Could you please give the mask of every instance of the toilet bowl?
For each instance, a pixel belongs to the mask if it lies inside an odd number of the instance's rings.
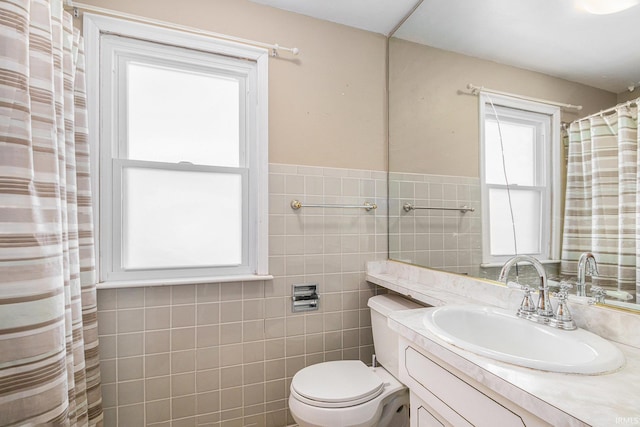
[[[305,368],[296,373],[291,382],[289,404],[291,414],[300,427],[409,427],[409,391],[398,379],[398,335],[387,326],[387,318],[392,311],[420,308],[420,306],[397,295],[381,295],[370,298],[368,304],[371,309],[372,329],[377,360],[383,365],[369,368],[359,360],[334,361],[315,364]]]
[[[408,412],[409,396],[407,388],[382,367],[370,368],[360,361],[337,361],[316,364],[309,367],[311,372],[304,372],[307,368],[300,371],[303,377],[296,375],[292,381],[289,408],[294,418],[300,427],[367,427],[371,426],[390,427],[408,427]]]

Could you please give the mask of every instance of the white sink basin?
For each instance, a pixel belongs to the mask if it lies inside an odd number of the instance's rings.
[[[567,331],[557,329],[519,318],[509,311],[491,307],[469,305],[471,306],[446,306],[430,309],[423,319],[425,327],[440,338],[451,344],[479,355],[525,367],[555,372],[583,374],[599,374],[613,371],[621,367],[625,360],[621,351],[613,344],[597,335],[582,329]]]

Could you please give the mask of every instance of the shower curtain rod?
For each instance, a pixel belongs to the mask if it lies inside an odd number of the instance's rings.
[[[520,99],[542,103],[569,109],[582,110],[582,105],[575,105],[571,104],[563,103],[541,99],[505,92],[495,90],[486,88],[482,86],[476,86],[471,83],[467,84],[467,89],[469,89],[473,95],[477,95],[481,92],[491,93],[494,94],[512,97]]]
[[[253,46],[271,49],[271,56],[277,56],[277,51],[284,51],[289,52],[294,55],[298,55],[300,51],[297,47],[289,48],[277,44],[272,44],[241,38],[203,30],[192,27],[144,17],[82,3],[75,2],[71,0],[65,0],[64,3],[65,8],[73,10],[73,17],[79,17],[78,9],[90,12],[94,12],[143,23],[186,32],[194,34],[202,35]]]
[[[616,105],[607,109],[603,110],[600,111],[581,118],[574,121],[575,122],[588,119],[597,116],[602,116],[609,113],[613,112],[622,107],[628,107],[635,103],[637,107],[639,100],[640,102],[640,97],[633,100],[630,100]]]

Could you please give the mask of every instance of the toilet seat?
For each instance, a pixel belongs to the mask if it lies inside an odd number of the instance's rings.
[[[294,419],[302,427],[371,427],[378,426],[378,422],[383,419],[383,414],[397,414],[399,408],[409,405],[409,394],[407,388],[381,366],[374,368],[365,368],[372,374],[378,377],[383,386],[378,395],[374,393],[357,401],[349,401],[329,403],[305,398],[295,391],[294,387],[290,387],[289,408]],[[360,366],[346,365],[351,367],[349,376],[345,375],[341,377],[342,383],[349,383],[353,382],[349,377],[355,370],[360,370]],[[382,424],[384,427],[399,426],[408,426],[408,415],[406,422],[398,423],[392,415],[393,423]],[[329,370],[336,362],[326,362]],[[329,376],[324,376],[327,380],[321,382],[335,384],[337,383],[328,381]],[[295,375],[297,375],[308,368],[304,368]],[[297,379],[291,382],[298,383]],[[408,414],[408,410],[402,413]]]
[[[295,375],[291,384],[291,393],[300,401],[313,406],[325,408],[341,408],[358,405],[369,401],[380,395],[384,390],[385,382],[362,362],[358,360],[346,360],[321,363],[304,368]]]

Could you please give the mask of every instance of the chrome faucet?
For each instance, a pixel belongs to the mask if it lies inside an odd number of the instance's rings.
[[[589,252],[581,253],[578,263],[578,274],[576,288],[576,292],[577,296],[586,296],[586,289],[585,276],[587,275],[591,276],[599,274],[596,260],[593,254]]]
[[[549,298],[549,290],[547,282],[546,272],[542,264],[537,259],[527,255],[517,255],[507,261],[502,268],[498,280],[507,283],[509,272],[513,266],[520,262],[528,262],[534,266],[539,276],[539,283],[538,287],[539,295],[536,311],[536,315],[548,318],[553,317],[554,313]]]

